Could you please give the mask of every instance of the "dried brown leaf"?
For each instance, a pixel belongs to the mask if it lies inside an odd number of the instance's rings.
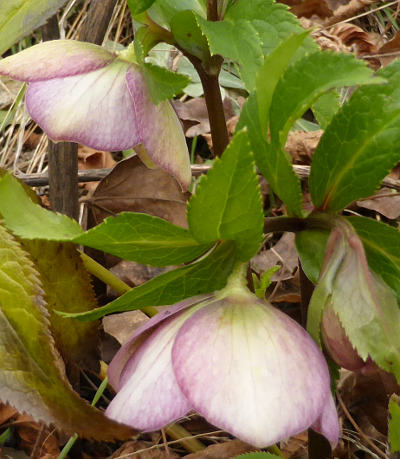
[[[396,58],[400,56],[400,33],[396,33],[392,40],[389,41],[379,48],[377,52],[380,62],[382,66],[386,66]]]
[[[359,207],[369,209],[377,212],[383,215],[389,219],[397,219],[400,215],[400,194],[394,190],[384,187],[378,191],[375,195],[369,198],[357,201],[357,204]]]
[[[296,164],[310,164],[315,150],[323,133],[322,129],[315,131],[308,132],[300,131],[290,131],[287,142],[285,148],[291,156]]]
[[[202,451],[190,454],[184,457],[187,459],[226,459],[231,458],[244,453],[257,450],[257,449],[250,445],[239,440],[236,439],[231,441],[209,446]]]
[[[166,451],[164,446],[162,445],[156,448],[152,448],[153,445],[142,441],[131,441],[125,443],[111,456],[107,459],[117,459],[121,458],[128,459],[132,458],[137,459],[175,459],[179,457],[170,450]]]

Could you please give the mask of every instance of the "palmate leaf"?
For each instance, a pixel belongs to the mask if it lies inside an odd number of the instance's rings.
[[[188,262],[193,260],[208,250],[212,244],[199,244],[187,230],[160,218],[140,213],[130,213],[126,212],[107,219],[97,226],[74,239],[75,243],[102,250],[125,259],[155,266],[169,266]]]
[[[395,61],[387,67],[377,72],[378,76],[386,79],[387,83],[379,86],[370,85],[359,88],[350,99],[335,116],[322,137],[313,158],[310,179],[310,191],[313,202],[318,208],[331,211],[339,211],[354,200],[372,195],[384,177],[400,159],[400,153],[397,146],[400,141],[400,81],[398,77],[400,69],[400,61]]]
[[[22,185],[9,174],[0,179],[0,214],[3,218],[5,226],[16,235],[24,239],[35,239],[39,240],[73,242],[102,250],[127,259],[150,265],[163,266],[188,262],[193,260],[205,252],[212,244],[208,240],[206,244],[200,244],[192,237],[188,231],[159,218],[143,214],[126,213],[113,218],[109,218],[98,226],[84,233],[77,222],[64,215],[54,213],[39,206],[28,197]]]
[[[77,314],[59,313],[62,317],[72,317],[79,320],[88,321],[98,319],[108,314],[139,309],[149,306],[155,306],[170,305],[189,297],[204,293],[209,293],[220,289],[224,287],[237,259],[235,246],[234,242],[224,242],[210,254],[201,260],[190,265],[167,272],[153,279],[138,287],[134,288],[114,301],[100,308],[84,313]]]
[[[218,240],[232,240],[236,242],[238,258],[242,261],[248,261],[257,251],[262,241],[263,229],[263,217],[261,196],[254,161],[246,131],[237,133],[221,158],[216,160],[211,170],[201,180],[188,204],[187,216],[190,230],[194,237],[201,243],[209,243]]]
[[[98,410],[92,407],[75,393],[66,378],[63,363],[55,347],[49,328],[48,316],[43,297],[43,291],[38,274],[26,253],[7,231],[0,225],[0,384],[2,389],[0,395],[1,400],[15,407],[18,411],[27,413],[37,420],[53,424],[68,434],[76,432],[82,436],[102,440],[110,440],[130,437],[132,430],[109,420]]]
[[[0,2],[0,56],[16,42],[29,34],[35,29],[44,24],[46,20],[55,14],[57,10],[65,4],[67,0],[8,0]]]

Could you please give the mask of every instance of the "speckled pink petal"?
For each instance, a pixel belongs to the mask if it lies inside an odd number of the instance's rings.
[[[164,101],[156,105],[151,102],[145,81],[142,74],[132,66],[128,71],[126,75],[126,80],[134,102],[136,118],[138,125],[138,133],[140,133],[140,141],[137,143],[142,145],[137,149],[138,154],[143,157],[144,162],[149,165],[149,158],[152,163],[166,170],[178,180],[184,190],[188,189],[191,182],[191,175],[189,154],[186,143],[181,124],[176,114],[169,101]]]
[[[190,307],[212,298],[210,295],[201,295],[189,298],[171,306],[165,307],[156,315],[150,319],[142,326],[137,329],[123,346],[119,350],[111,362],[108,368],[108,376],[111,386],[117,391],[120,387],[120,380],[121,374],[125,366],[136,350],[140,345],[149,335],[157,325],[161,324],[161,322],[174,316],[179,312]]]
[[[264,447],[303,431],[315,422],[321,416],[327,399],[330,395],[330,378],[326,362],[320,350],[303,328],[286,315],[258,299],[231,295],[199,310],[183,324],[178,333],[173,346],[172,356],[175,375],[180,388],[195,409],[213,424],[230,432],[240,439],[258,447]]]
[[[26,102],[28,110],[32,118],[48,135],[53,141],[71,141],[80,143],[95,149],[107,151],[114,151],[127,149],[138,143],[139,136],[134,107],[132,99],[126,86],[125,74],[129,64],[117,60],[106,67],[86,74],[37,82],[29,84],[26,96]]]
[[[106,415],[114,420],[144,431],[151,431],[156,430],[185,415],[191,408],[191,404],[182,393],[176,381],[172,366],[171,351],[176,334],[183,323],[193,312],[191,308],[182,311],[160,323],[140,346],[129,360],[121,375],[118,393],[107,408]]]
[[[32,82],[82,74],[102,68],[111,63],[116,57],[114,54],[99,46],[89,43],[70,40],[55,40],[41,43],[6,58],[0,61],[0,75],[6,75],[13,79],[28,82]]]
[[[339,434],[339,422],[336,407],[332,395],[328,393],[324,406],[323,410],[320,416],[317,420],[311,427],[315,431],[325,436],[329,441],[334,448],[338,442]]]

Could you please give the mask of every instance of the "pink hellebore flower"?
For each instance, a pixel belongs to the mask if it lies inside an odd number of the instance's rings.
[[[27,109],[33,120],[55,141],[69,141],[78,142],[98,150],[115,151],[137,147],[137,152],[149,168],[157,166],[165,169],[178,180],[183,188],[187,190],[191,180],[189,156],[183,132],[178,118],[169,101],[164,101],[155,106],[151,101],[143,74],[138,65],[125,59],[129,52],[118,56],[99,46],[83,42],[68,40],[58,40],[41,43],[0,61],[0,74],[28,83],[26,98]]]
[[[111,418],[144,431],[156,430],[184,416],[191,410],[196,410],[211,423],[230,432],[237,437],[257,447],[265,447],[311,427],[325,435],[333,445],[338,441],[338,419],[330,388],[330,378],[326,362],[320,350],[304,329],[285,314],[253,295],[244,284],[242,274],[232,276],[225,289],[217,293],[187,299],[161,312],[136,331],[115,356],[109,367],[109,381],[118,392],[105,413]]]

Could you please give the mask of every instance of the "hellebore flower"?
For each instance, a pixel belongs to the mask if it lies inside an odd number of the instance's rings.
[[[165,169],[178,180],[183,188],[187,190],[191,180],[189,156],[185,139],[179,120],[169,101],[164,101],[155,106],[151,101],[144,77],[139,65],[124,59],[129,57],[129,52],[118,56],[97,45],[71,40],[58,40],[41,43],[0,61],[0,74],[28,83],[26,95],[26,103],[28,111],[33,120],[55,141],[69,141],[78,142],[95,149],[107,151],[123,150],[136,147],[136,152],[149,168],[157,166]]]
[[[192,410],[197,411],[211,423],[230,432],[239,438],[258,447],[264,447],[312,427],[323,434],[335,445],[338,438],[338,419],[330,388],[330,378],[326,362],[318,347],[303,328],[286,315],[252,294],[245,285],[242,267],[232,275],[223,291],[184,300],[160,313],[135,332],[128,342],[119,351],[109,366],[109,381],[118,392],[105,412],[110,418],[144,431],[156,430],[182,417]]]
[[[387,285],[375,274],[369,268],[362,242],[350,224],[344,220],[339,219],[329,238],[319,280],[310,303],[308,325],[308,329],[317,341],[320,335],[323,343],[331,358],[339,365],[351,371],[366,373],[376,369],[376,364],[386,371],[393,372],[399,380],[400,372],[400,312],[395,295]]]

